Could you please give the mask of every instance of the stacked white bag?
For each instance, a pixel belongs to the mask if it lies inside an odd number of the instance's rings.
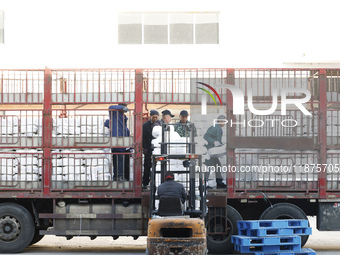
[[[173,144],[169,146],[167,146],[168,148],[167,154],[173,154],[182,155],[187,153],[185,143],[187,142],[188,138],[184,137],[180,137],[178,133],[174,130],[174,126],[173,125],[169,125],[170,130],[165,132],[165,142],[170,143],[183,143],[181,144]],[[161,152],[162,132],[162,127],[160,126],[155,126],[154,128],[153,126],[152,135],[156,138],[152,140],[152,145],[153,143],[154,149],[153,154],[160,154]],[[182,160],[171,159],[170,162],[170,166],[168,170],[173,171],[178,171],[185,170]],[[185,181],[184,177],[186,176],[184,175],[178,174],[177,176],[175,173],[175,179],[180,182]],[[156,169],[158,172],[160,169],[160,164],[157,164]]]
[[[104,135],[104,123],[105,119],[104,116],[75,116],[77,117],[59,118],[53,118],[53,136],[66,136],[70,135],[75,136],[93,136],[95,137]]]
[[[108,148],[103,150],[88,150],[84,151],[80,150],[57,150],[55,155],[52,161],[52,180],[57,181],[96,181],[111,180],[111,167],[110,158],[109,154],[103,154],[108,152]]]
[[[37,150],[32,149],[30,150],[20,150],[12,151],[12,154],[5,153],[1,155],[0,161],[1,165],[0,167],[1,171],[0,180],[3,181],[24,181],[33,182],[41,180],[42,168],[42,162],[41,157]]]

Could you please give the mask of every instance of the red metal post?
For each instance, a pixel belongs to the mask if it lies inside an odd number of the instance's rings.
[[[43,160],[43,190],[44,196],[49,196],[50,192],[50,187],[51,165],[51,158],[52,136],[53,123],[52,116],[52,108],[51,104],[52,98],[52,74],[50,69],[45,69],[44,74],[44,92],[43,115],[43,129],[42,138]]]
[[[227,128],[227,165],[231,166],[235,165],[235,149],[233,148],[229,148],[229,141],[231,137],[235,136],[235,127],[228,125],[231,119],[234,123],[236,121],[235,117],[233,114],[233,99],[232,94],[228,89],[227,92],[227,121],[228,119]],[[227,173],[227,191],[228,197],[233,197],[234,189],[235,174],[231,171]],[[235,70],[233,69],[228,69],[227,72],[227,84],[235,85]]]
[[[135,197],[141,197],[141,193],[142,189],[141,185],[142,173],[142,137],[143,115],[143,69],[136,69],[135,78],[135,132],[134,141],[135,147],[134,170],[134,181]]]
[[[319,129],[319,158],[320,164],[327,164],[327,92],[327,88],[326,90],[327,82],[327,75],[326,70],[323,69],[319,71]],[[319,198],[326,198],[327,176],[326,167],[322,165],[322,170],[319,174],[318,183],[319,187]]]

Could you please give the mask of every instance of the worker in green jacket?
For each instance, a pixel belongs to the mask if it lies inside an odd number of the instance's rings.
[[[207,149],[210,149],[214,147],[222,145],[222,138],[223,132],[222,127],[224,127],[225,123],[225,121],[221,122],[209,127],[203,137],[208,143],[209,144],[205,145]],[[204,163],[208,166],[214,166],[218,170],[217,166],[222,166],[218,157],[209,157],[211,158]],[[226,184],[224,184],[222,179],[221,172],[220,172],[216,170],[216,181],[217,187],[217,189],[221,189],[226,188]],[[224,120],[227,118],[223,115],[219,115],[218,119]],[[213,187],[207,186],[207,189],[211,189]],[[208,172],[207,179],[209,176],[210,172]]]
[[[191,134],[190,121],[188,121],[188,111],[184,110],[183,109],[180,113],[180,121],[175,123],[178,125],[175,125],[174,130],[182,137],[190,137]],[[196,138],[197,134],[197,131],[195,127],[193,127],[194,131],[193,134]]]

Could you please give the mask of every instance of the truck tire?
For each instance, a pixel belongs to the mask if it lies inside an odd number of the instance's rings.
[[[44,236],[45,235],[40,235],[39,233],[40,229],[36,228],[35,231],[33,238],[29,245],[30,246],[35,244],[39,242]]]
[[[212,208],[212,212],[208,214],[206,222],[207,234],[207,245],[209,253],[215,254],[219,254],[228,252],[234,250],[234,246],[231,242],[231,235],[238,235],[237,221],[242,220],[241,216],[236,209],[228,205],[227,206],[227,221],[225,218],[225,209],[217,210],[216,209],[216,213]],[[209,234],[209,231],[214,232],[225,232],[226,222],[228,227],[227,235],[218,235]]]
[[[260,220],[264,220],[283,219],[303,219],[308,220],[307,216],[306,215],[302,209],[297,206],[293,204],[287,203],[278,203],[268,208],[264,211],[260,217]],[[309,237],[309,235],[302,235],[301,238],[301,247],[303,247],[307,241]]]
[[[29,245],[33,238],[35,230],[34,222],[32,216],[27,210],[27,209],[20,205],[12,203],[2,203],[0,206],[0,253],[17,253],[23,250]]]

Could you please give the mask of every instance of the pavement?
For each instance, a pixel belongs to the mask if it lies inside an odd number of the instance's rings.
[[[137,240],[135,240],[131,237],[121,237],[114,241],[112,237],[99,237],[94,240],[90,240],[89,237],[75,237],[71,240],[66,240],[66,237],[49,236],[45,236],[40,242],[24,250],[23,253],[28,254],[47,254],[51,255],[60,254],[73,254],[92,255],[109,254],[140,255],[145,254],[146,244],[146,237],[141,237]],[[305,248],[311,248],[315,250],[318,255],[340,255],[340,232],[335,231],[321,232],[316,229],[316,217],[309,217],[310,224],[313,229],[313,233],[309,238],[308,242],[306,243]]]

